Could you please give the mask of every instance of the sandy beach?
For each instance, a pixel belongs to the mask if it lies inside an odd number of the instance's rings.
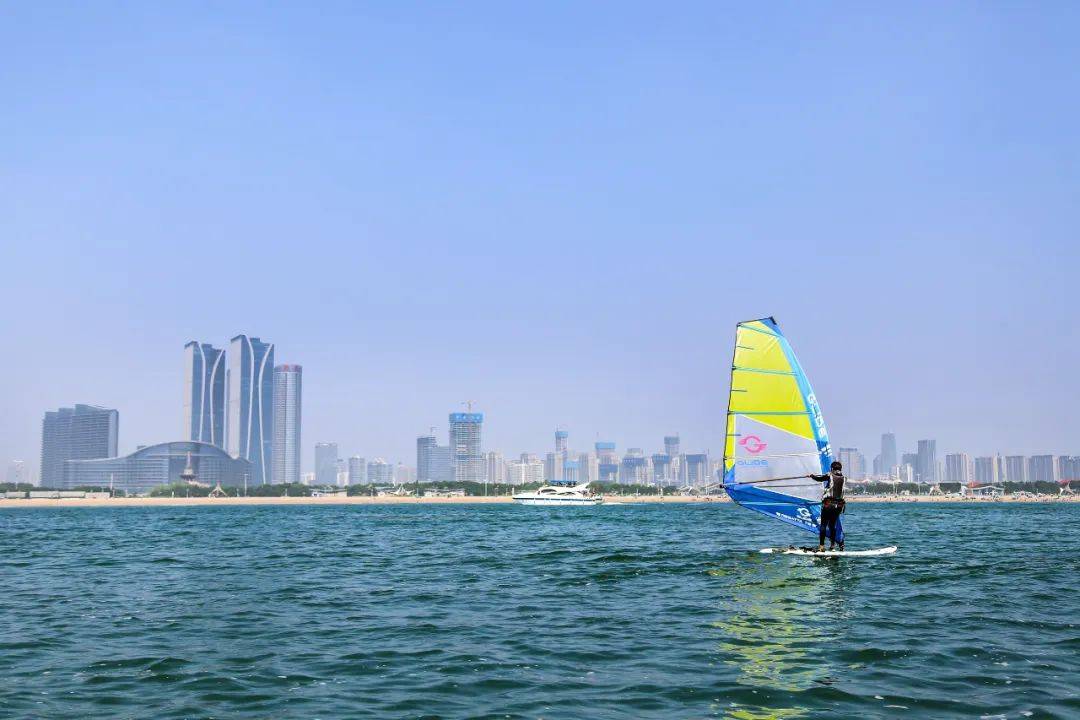
[[[510,504],[513,500],[508,496],[432,497],[419,498],[408,496],[344,496],[318,497],[236,497],[220,498],[198,497],[68,498],[0,499],[0,509],[86,507],[146,507],[262,505],[381,505],[424,504],[442,505],[449,504]],[[999,502],[1014,503],[1043,503],[1080,502],[1080,495],[1027,497],[1007,496],[996,498],[965,498],[923,495],[919,496],[870,496],[849,498],[850,503],[872,502],[879,503],[913,503],[917,502],[982,504]],[[679,504],[731,502],[726,496],[697,497],[689,496],[608,496],[604,498],[606,504],[645,504],[654,503]]]

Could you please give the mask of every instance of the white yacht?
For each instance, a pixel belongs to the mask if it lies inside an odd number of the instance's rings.
[[[515,503],[523,505],[556,506],[570,506],[597,505],[603,502],[603,497],[588,490],[589,482],[574,486],[567,486],[549,485],[543,486],[535,491],[518,494],[513,496]]]

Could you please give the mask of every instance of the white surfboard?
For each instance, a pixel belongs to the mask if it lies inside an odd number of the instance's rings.
[[[767,554],[786,554],[825,557],[869,557],[889,555],[897,552],[898,546],[890,546],[876,549],[844,551],[834,550],[817,551],[812,549],[793,547],[785,548],[764,548],[759,552]]]

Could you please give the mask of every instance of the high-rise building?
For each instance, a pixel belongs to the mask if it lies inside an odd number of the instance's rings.
[[[562,482],[565,478],[565,467],[569,457],[568,446],[568,432],[564,430],[555,430],[555,447],[554,452],[548,453],[546,457],[545,468],[545,474],[547,482]]]
[[[664,437],[664,453],[669,457],[669,468],[667,478],[673,481],[677,481],[681,475],[681,465],[682,461],[680,436],[676,434]]]
[[[183,404],[185,439],[212,444],[221,448],[225,448],[226,366],[224,349],[216,349],[210,344],[191,341],[184,346],[185,356],[185,383]]]
[[[652,466],[652,482],[659,485],[668,484],[672,481],[671,470],[671,459],[669,455],[661,453],[656,453],[651,456]]]
[[[354,455],[348,459],[348,485],[361,485],[367,482],[366,462],[364,458],[358,455]]]
[[[642,485],[650,482],[647,459],[640,448],[628,448],[626,454],[620,463],[619,482],[626,485]]]
[[[599,465],[597,457],[594,453],[579,453],[578,460],[580,471],[580,482],[593,482],[597,480],[599,476]]]
[[[709,465],[708,454],[686,454],[684,457],[684,465],[682,482],[691,487],[702,487],[706,485],[710,482],[710,470]]]
[[[422,483],[435,482],[433,462],[436,452],[438,446],[436,437],[432,434],[419,436],[416,441],[416,467],[417,481]]]
[[[1005,475],[1004,480],[1008,482],[1019,483],[1024,483],[1028,482],[1027,473],[1027,458],[1024,456],[1007,456],[1005,459]]]
[[[394,474],[392,465],[382,458],[376,458],[368,463],[367,470],[368,483],[375,485],[389,485],[393,484]]]
[[[839,447],[837,451],[836,459],[842,463],[844,475],[850,479],[855,480],[863,479],[866,475],[865,458],[857,448],[849,448]]]
[[[947,454],[945,458],[945,476],[944,481],[950,483],[958,483],[966,485],[971,482],[973,477],[973,468],[970,456],[966,453],[960,452],[956,453]]]
[[[400,462],[394,468],[393,473],[394,483],[397,485],[405,485],[414,484],[416,476],[415,469]]]
[[[491,451],[486,454],[486,478],[488,483],[495,484],[501,484],[505,482],[506,478],[506,464],[502,453],[495,451]]]
[[[315,445],[315,484],[333,486],[337,484],[337,477],[338,447],[336,443],[320,442]]]
[[[29,482],[24,461],[20,460],[12,460],[8,466],[6,474],[6,481],[11,484],[15,485],[22,484],[28,484]]]
[[[1059,482],[1068,482],[1080,480],[1080,456],[1060,456],[1058,459],[1058,472]]]
[[[880,466],[878,474],[889,474],[892,468],[898,464],[898,459],[896,439],[894,433],[888,432],[881,435]]]
[[[518,461],[511,461],[507,463],[507,479],[510,485],[542,484],[544,480],[544,464],[534,455],[522,453]]]
[[[77,404],[72,408],[63,408],[45,413],[42,430],[40,486],[50,488],[65,488],[65,463],[70,460],[109,458],[117,456],[118,426],[118,410],[82,404]]]
[[[1060,479],[1058,464],[1055,456],[1051,455],[1037,455],[1029,458],[1028,467],[1027,482],[1033,483],[1038,482],[1050,482],[1057,483]]]
[[[974,482],[979,485],[995,485],[1001,481],[1001,470],[999,462],[1000,458],[993,456],[985,456],[983,457],[976,457],[974,461]]]
[[[616,447],[615,442],[597,441],[594,446],[597,458],[597,479],[601,482],[615,482],[618,480],[619,462],[615,451]]]
[[[228,355],[226,448],[231,455],[248,460],[252,467],[252,485],[271,483],[273,428],[274,345],[242,334],[232,338]]]
[[[936,440],[930,439],[918,440],[918,445],[916,471],[916,481],[922,483],[934,483],[938,482],[938,463],[936,453]]]
[[[302,379],[302,366],[294,364],[282,364],[274,368],[273,413],[272,482],[276,484],[300,482]]]
[[[485,460],[482,451],[481,432],[483,417],[482,413],[453,413],[449,414],[450,432],[450,452],[455,481],[483,483],[486,472]]]

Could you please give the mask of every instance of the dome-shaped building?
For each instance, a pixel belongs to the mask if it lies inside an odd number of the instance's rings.
[[[130,494],[144,493],[157,486],[180,481],[189,459],[197,481],[212,487],[219,483],[223,486],[242,486],[251,483],[251,464],[248,460],[233,457],[217,446],[195,441],[176,441],[141,447],[132,453],[121,457],[84,460],[69,460],[65,462],[63,487],[68,489],[87,486],[112,487]]]

